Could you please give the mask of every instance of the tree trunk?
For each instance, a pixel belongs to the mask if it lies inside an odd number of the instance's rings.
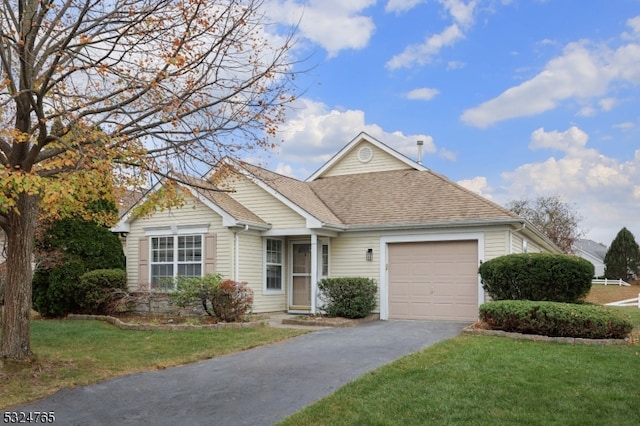
[[[30,344],[30,318],[32,299],[32,261],[37,213],[37,201],[36,196],[23,193],[18,198],[18,212],[8,212],[8,225],[6,229],[7,239],[7,273],[5,293],[5,301],[2,318],[2,336],[0,348],[0,356],[15,360],[29,360],[32,356]]]

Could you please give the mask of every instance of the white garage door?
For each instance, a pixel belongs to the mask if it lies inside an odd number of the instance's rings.
[[[389,282],[388,289],[389,319],[417,319],[475,321],[478,316],[478,241],[464,241],[452,241],[393,243],[388,245],[389,268],[388,272]]]

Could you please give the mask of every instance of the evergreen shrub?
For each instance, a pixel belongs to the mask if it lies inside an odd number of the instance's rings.
[[[211,316],[215,316],[210,304],[216,290],[222,281],[222,276],[219,274],[208,274],[203,277],[190,277],[180,276],[176,278],[176,283],[175,290],[169,292],[169,296],[175,300],[176,305],[183,308],[197,304],[200,304],[206,314]]]
[[[125,269],[125,259],[122,245],[118,237],[107,228],[92,222],[71,218],[56,221],[41,229],[36,239],[36,268],[33,280],[33,306],[42,316],[55,317],[63,316],[69,313],[79,313],[83,308],[78,305],[74,295],[78,288],[80,276],[89,271],[100,269]]]
[[[592,278],[594,274],[594,266],[587,260],[576,256],[560,254],[540,253],[531,254],[514,254],[498,257],[485,262],[480,266],[479,270],[484,288],[493,300],[527,300],[575,303],[584,298],[590,290]]]
[[[480,319],[486,323],[493,329],[528,334],[542,335],[556,337],[566,337],[600,339],[623,339],[630,333],[633,327],[629,320],[621,314],[603,306],[580,304],[574,304],[540,301],[504,300],[486,303],[480,306]]]
[[[340,278],[326,278],[319,281],[318,287],[323,296],[324,303],[321,307],[329,317],[341,317],[354,319],[367,317],[376,306],[376,301],[377,285],[373,279],[361,277],[344,277]]]
[[[81,276],[73,291],[73,298],[77,307],[75,313],[103,315],[111,313],[108,309],[113,299],[127,290],[127,280],[126,271],[122,269],[100,269],[87,272]]]

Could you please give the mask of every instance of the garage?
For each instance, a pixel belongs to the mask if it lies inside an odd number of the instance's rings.
[[[474,240],[456,240],[452,241],[409,242],[388,244],[388,305],[389,319],[447,320],[460,321],[475,321],[478,316],[478,242]]]

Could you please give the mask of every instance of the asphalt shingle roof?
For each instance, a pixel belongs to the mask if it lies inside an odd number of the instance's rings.
[[[429,223],[479,220],[495,220],[517,218],[516,214],[468,190],[440,175],[430,171],[404,170],[389,171],[328,177],[308,182],[315,193],[340,219],[343,223],[351,225]]]
[[[243,167],[253,175],[324,223],[343,225],[379,225],[497,220],[517,218],[516,214],[467,189],[432,171],[398,170],[327,177],[308,182],[299,181],[243,162]]]
[[[188,176],[181,176],[181,179],[190,184],[194,191],[195,191],[219,207],[237,220],[242,221],[264,224],[266,224],[266,222],[243,205],[230,196],[228,192],[220,190],[210,189],[207,188],[212,186],[208,181]]]

